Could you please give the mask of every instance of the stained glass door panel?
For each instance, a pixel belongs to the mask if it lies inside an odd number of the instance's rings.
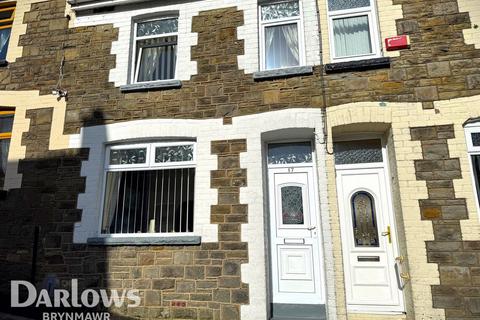
[[[379,242],[376,213],[375,210],[375,203],[372,195],[365,191],[359,191],[354,194],[351,199],[354,242],[356,247],[379,247]]]

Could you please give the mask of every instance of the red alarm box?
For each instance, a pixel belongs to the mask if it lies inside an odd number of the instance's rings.
[[[389,51],[399,50],[404,49],[408,49],[410,46],[410,40],[408,35],[400,35],[402,36],[398,36],[390,37],[385,39],[386,50]]]

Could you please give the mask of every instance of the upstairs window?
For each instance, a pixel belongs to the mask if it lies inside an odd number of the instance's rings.
[[[372,58],[380,55],[380,47],[378,37],[378,31],[376,13],[374,0],[328,0],[328,14],[330,34],[330,39],[332,56],[334,60],[355,60]]]
[[[177,55],[178,21],[178,17],[167,17],[135,22],[134,35],[134,52],[133,83],[161,80],[175,79],[175,75]]]
[[[0,1],[0,60],[5,60],[6,58],[8,46],[10,38],[11,30],[14,17],[15,9],[15,2],[9,2],[1,3]]]
[[[103,214],[101,234],[106,235],[164,234],[193,232],[194,195],[195,173],[195,144],[191,142],[175,143],[152,143],[114,146],[107,148],[107,159],[105,169],[105,184]]]
[[[278,69],[287,67],[298,66],[304,64],[303,27],[302,21],[301,6],[300,1],[285,1],[265,4],[260,6],[260,12],[261,56],[261,66],[262,70]]]

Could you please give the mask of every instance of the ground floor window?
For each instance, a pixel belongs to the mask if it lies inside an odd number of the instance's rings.
[[[476,122],[466,125],[465,130],[467,146],[468,154],[469,155],[472,172],[472,177],[474,181],[474,186],[476,193],[477,203],[477,207],[480,203],[480,123]]]
[[[0,166],[0,185],[3,186],[4,181],[6,173],[8,161],[8,157],[10,142],[12,135],[12,131],[14,116],[14,108],[0,108],[0,155],[1,159]]]
[[[195,177],[194,154],[195,147],[194,143],[151,143],[143,144],[114,146],[107,148],[107,162],[105,168],[105,184],[103,214],[101,234],[133,234],[156,233],[178,233],[193,232],[194,206],[194,187]]]

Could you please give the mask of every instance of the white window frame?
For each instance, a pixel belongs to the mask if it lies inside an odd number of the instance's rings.
[[[286,69],[284,68],[297,67],[293,66],[288,67],[273,69],[266,69],[266,64],[265,33],[265,29],[268,27],[292,24],[295,23],[297,24],[298,35],[299,57],[299,64],[296,66],[304,66],[306,62],[305,51],[303,12],[303,7],[302,0],[297,0],[299,4],[299,14],[298,16],[262,21],[262,6],[275,4],[280,3],[289,2],[293,2],[296,0],[284,0],[282,1],[274,1],[262,3],[259,6],[258,15],[260,30],[260,71]]]
[[[329,0],[325,0],[328,14],[328,20],[330,52],[332,62],[341,62],[377,58],[382,56],[382,48],[380,42],[380,32],[378,24],[378,18],[375,0],[370,0],[370,6],[350,9],[330,11],[329,6]],[[333,23],[334,18],[335,19],[365,16],[365,14],[368,18],[369,28],[372,53],[359,55],[349,56],[337,57],[335,50]]]
[[[196,168],[196,142],[192,141],[180,141],[178,142],[161,142],[141,143],[131,144],[111,145],[106,147],[105,163],[103,175],[103,182],[101,183],[102,191],[100,211],[98,223],[97,234],[98,237],[106,238],[137,237],[168,237],[189,236],[196,234],[193,232],[171,232],[163,233],[159,232],[155,233],[124,233],[108,234],[102,233],[102,228],[105,204],[107,172],[132,171],[141,171],[150,170],[152,171],[164,169]],[[193,145],[193,161],[155,163],[155,147],[172,146],[179,146],[182,145]],[[110,165],[110,150],[133,149],[142,148],[146,147],[146,162],[141,164],[132,164]],[[195,219],[195,209],[193,215],[193,219]]]
[[[172,79],[157,80],[147,81],[137,81],[140,64],[140,58],[137,62],[137,41],[142,40],[168,37],[175,36],[177,37],[177,58],[178,56],[178,51],[179,33],[177,28],[177,32],[161,34],[159,35],[144,36],[138,37],[137,34],[137,28],[139,23],[143,23],[152,21],[173,19],[174,18],[179,19],[179,15],[168,15],[164,16],[158,16],[153,18],[143,19],[134,20],[133,35],[131,54],[132,58],[130,67],[131,69],[131,83],[145,83],[163,81],[168,81],[173,80],[177,78],[177,68],[178,58],[175,59],[175,73]],[[138,56],[141,57],[143,48],[138,51]]]
[[[472,133],[480,133],[480,123],[473,123],[471,124],[467,124],[464,129],[467,147],[468,160],[471,173],[470,173],[472,181],[472,186],[475,193],[474,195],[477,212],[477,218],[480,219],[480,204],[479,200],[480,190],[480,186],[477,187],[475,176],[474,168],[473,167],[472,156],[480,156],[480,146],[473,146],[472,136],[471,138]]]

